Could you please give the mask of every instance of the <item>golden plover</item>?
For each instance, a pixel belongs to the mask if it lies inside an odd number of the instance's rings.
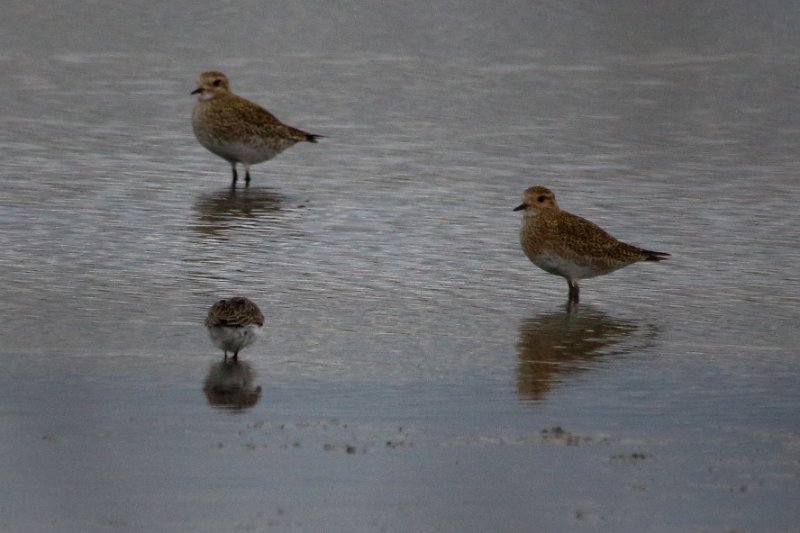
[[[232,168],[234,187],[238,177],[236,167],[237,163],[241,163],[245,170],[245,182],[248,186],[251,180],[249,169],[251,165],[269,160],[296,143],[302,141],[315,143],[320,135],[311,134],[284,124],[269,112],[256,104],[236,95],[231,91],[228,79],[223,73],[216,71],[209,71],[201,74],[197,82],[198,88],[191,93],[199,95],[192,114],[193,130],[198,141],[208,150],[229,162]]]
[[[233,352],[233,360],[238,362],[238,354],[241,349],[252,344],[261,333],[264,322],[264,317],[257,305],[246,297],[232,297],[234,298],[220,300],[213,305],[208,313],[205,323],[212,341],[218,348],[223,350],[227,361],[227,351]]]
[[[569,304],[577,303],[579,299],[579,289],[578,280],[607,274],[639,261],[658,261],[668,258],[668,253],[646,250],[621,242],[590,221],[560,209],[552,192],[545,187],[537,186],[524,190],[523,203],[513,210],[524,210],[520,233],[521,246],[526,255],[535,265],[549,273],[564,277],[569,285]]]

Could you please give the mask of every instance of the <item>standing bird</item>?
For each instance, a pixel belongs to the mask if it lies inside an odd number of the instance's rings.
[[[568,306],[579,302],[578,280],[607,274],[639,261],[660,261],[669,257],[668,253],[650,251],[621,242],[590,221],[560,209],[552,192],[545,187],[535,186],[524,190],[523,203],[513,210],[524,210],[520,233],[521,246],[526,255],[535,265],[549,273],[564,277],[569,285]]]
[[[213,305],[209,311],[205,323],[212,341],[218,348],[224,351],[226,362],[228,356],[227,351],[233,351],[233,361],[238,361],[238,354],[241,349],[252,344],[261,333],[264,322],[264,317],[257,305],[246,297],[232,297],[234,298],[220,300]]]
[[[199,96],[192,115],[192,124],[194,133],[199,142],[210,151],[229,162],[232,168],[233,178],[232,184],[234,187],[238,179],[236,164],[241,163],[245,170],[245,185],[249,185],[251,179],[249,169],[251,165],[269,160],[299,141],[316,142],[320,135],[310,134],[285,124],[263,108],[233,93],[230,89],[228,78],[222,73],[217,71],[209,71],[201,74],[197,82],[198,88],[191,93]]]

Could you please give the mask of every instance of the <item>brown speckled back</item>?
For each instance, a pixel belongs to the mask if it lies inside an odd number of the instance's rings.
[[[264,321],[264,317],[257,305],[252,301],[245,297],[235,297],[228,299],[224,299],[217,302],[210,309],[205,323],[206,327],[242,327],[253,324],[263,327]]]
[[[525,211],[520,232],[521,247],[530,260],[545,270],[570,278],[591,277],[608,273],[638,261],[664,259],[668,254],[644,250],[618,240],[595,224],[581,217],[560,209],[552,192],[544,187],[531,187],[524,192],[522,205],[516,209]]]

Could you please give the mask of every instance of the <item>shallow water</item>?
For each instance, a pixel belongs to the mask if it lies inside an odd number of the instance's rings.
[[[0,477],[0,531],[200,531],[280,529],[302,531],[792,531],[800,521],[800,409],[798,200],[798,9],[790,2],[754,9],[747,3],[672,3],[658,8],[614,2],[602,10],[577,2],[382,6],[359,2],[337,7],[300,1],[263,13],[257,3],[175,3],[152,10],[132,4],[102,11],[96,3],[6,5],[0,38],[7,80],[1,98],[0,266],[2,343]],[[523,188],[536,184],[552,187],[562,207],[593,220],[625,241],[672,253],[669,261],[636,265],[583,283],[578,311],[565,313],[566,282],[534,268],[519,250],[517,205]],[[253,170],[253,187],[231,191],[228,165],[195,142],[189,120],[196,74],[211,67],[225,70],[238,93],[261,103],[290,124],[326,136],[318,145],[299,145]],[[222,365],[201,324],[214,300],[236,294],[253,298],[268,317],[265,338],[245,351],[239,368]]]

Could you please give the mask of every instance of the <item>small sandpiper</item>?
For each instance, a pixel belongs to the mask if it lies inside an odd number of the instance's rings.
[[[545,187],[535,186],[524,191],[522,204],[513,211],[524,210],[520,233],[521,246],[525,254],[535,265],[549,273],[564,277],[569,285],[568,306],[579,302],[579,289],[578,280],[607,274],[639,261],[660,261],[669,257],[668,253],[646,250],[621,242],[593,223],[583,218],[560,209],[552,192]]]
[[[264,322],[264,317],[257,305],[246,297],[232,297],[234,298],[220,300],[213,305],[208,313],[205,323],[212,341],[218,348],[224,351],[224,360],[227,361],[229,351],[233,352],[233,361],[238,361],[238,354],[240,350],[254,342],[261,333]]]
[[[236,167],[237,163],[241,163],[245,170],[245,184],[249,185],[251,180],[249,169],[251,165],[269,160],[296,143],[302,141],[316,143],[320,135],[311,134],[284,124],[270,113],[258,105],[234,94],[230,89],[228,78],[223,73],[216,71],[209,71],[201,74],[197,82],[198,88],[191,93],[199,96],[194,108],[192,118],[193,131],[199,142],[210,151],[229,162],[232,168],[233,180],[231,185],[235,186],[238,178]]]

